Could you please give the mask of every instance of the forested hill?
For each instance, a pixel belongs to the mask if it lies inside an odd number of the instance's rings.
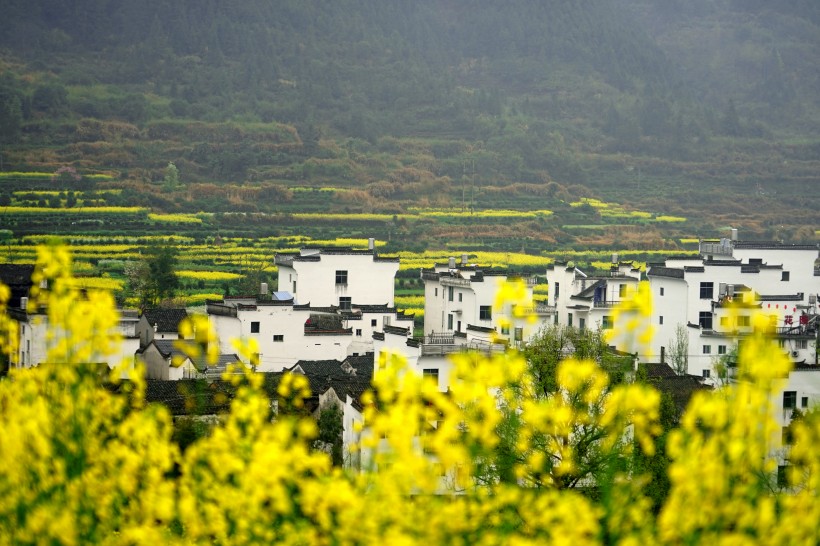
[[[50,162],[115,170],[134,180],[152,180],[170,160],[178,164],[183,179],[239,182],[256,180],[321,183],[324,178],[363,185],[390,179],[391,163],[378,157],[398,150],[416,157],[401,163],[453,181],[468,176],[485,184],[556,182],[566,187],[581,185],[612,198],[625,172],[638,172],[656,186],[647,198],[674,199],[679,183],[667,175],[674,169],[698,183],[727,184],[731,193],[750,188],[772,195],[772,184],[784,195],[804,185],[818,158],[820,120],[820,2],[809,0],[513,0],[336,0],[147,0],[127,2],[108,0],[5,0],[0,11],[0,133],[7,168],[34,168]],[[728,155],[744,174],[706,165]],[[341,147],[355,147],[359,155],[345,153],[345,165],[334,165]],[[784,174],[770,171],[769,162],[793,161]],[[76,142],[96,143],[77,151]]]

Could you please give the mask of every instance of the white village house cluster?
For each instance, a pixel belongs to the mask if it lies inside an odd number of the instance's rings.
[[[186,309],[155,309],[142,312],[122,311],[119,330],[124,339],[120,353],[110,357],[110,367],[126,358],[144,361],[151,391],[167,389],[171,381],[218,380],[228,364],[239,360],[231,341],[255,339],[259,350],[253,363],[259,372],[277,374],[288,370],[307,375],[318,408],[333,402],[342,409],[345,445],[356,441],[353,423],[362,419],[360,395],[366,390],[383,352],[403,355],[410,371],[435,378],[441,391],[447,391],[450,380],[450,354],[467,350],[487,352],[518,349],[546,325],[557,324],[583,329],[619,330],[617,305],[633,295],[642,279],[647,280],[651,293],[653,334],[649,346],[634,356],[635,364],[664,365],[674,353],[685,358],[677,373],[706,387],[734,381],[732,364],[738,346],[753,331],[752,314],[763,313],[770,318],[776,342],[795,365],[773,401],[777,421],[786,428],[795,409],[806,409],[820,403],[820,364],[818,358],[820,273],[817,269],[818,246],[742,241],[735,230],[719,242],[701,243],[699,256],[669,257],[661,262],[647,264],[645,272],[614,257],[609,272],[591,276],[571,263],[556,263],[547,267],[548,302],[536,302],[519,313],[493,305],[501,283],[512,277],[524,283],[530,302],[536,277],[471,265],[467,254],[421,272],[425,288],[423,337],[413,337],[414,317],[395,308],[394,283],[399,267],[399,258],[380,258],[371,239],[369,249],[307,248],[296,254],[277,255],[278,287],[270,292],[265,284],[254,297],[230,297],[207,303],[207,314],[218,336],[220,358],[212,367],[186,359],[178,366],[177,327],[187,315]],[[5,265],[0,274],[13,291],[8,313],[18,323],[19,351],[11,360],[11,367],[32,367],[44,362],[47,352],[46,317],[26,309],[24,272]],[[727,374],[716,374],[717,361],[728,363]]]

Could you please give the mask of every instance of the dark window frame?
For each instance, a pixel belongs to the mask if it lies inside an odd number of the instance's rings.
[[[783,410],[790,409],[795,409],[797,406],[797,391],[784,391],[782,400],[783,404]]]
[[[348,270],[335,270],[335,280],[336,278],[335,284],[340,285],[348,285]]]
[[[700,283],[700,299],[712,299],[714,295],[714,282],[705,281]]]

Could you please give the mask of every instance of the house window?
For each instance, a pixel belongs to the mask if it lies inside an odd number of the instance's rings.
[[[439,379],[439,370],[437,369],[423,369],[423,377],[432,379],[435,381],[436,385],[438,385]]]
[[[453,316],[452,314],[448,314],[447,317],[447,328],[448,330],[452,330],[453,328]]]
[[[808,348],[808,340],[803,339],[805,340],[797,340],[796,343],[796,348],[799,349],[804,349],[804,350]]]
[[[664,318],[663,316],[659,316],[659,324],[662,325],[663,325]]]
[[[514,340],[517,341],[523,341],[523,328],[521,327],[516,327],[514,331]]]
[[[619,287],[619,296],[620,298],[624,298],[626,297],[627,289],[627,285],[625,284],[620,284]]]
[[[699,314],[699,324],[702,329],[711,330],[713,326],[713,322],[712,313],[707,311],[700,311]]]
[[[710,378],[711,372],[711,370],[707,369],[703,369],[702,372],[702,376],[705,380],[706,379]]]
[[[480,306],[480,310],[479,315],[480,320],[491,320],[492,316],[491,310],[491,306]]]
[[[371,322],[371,327],[377,327],[377,319],[372,319]]]
[[[360,329],[356,329],[356,336],[361,337],[362,335],[362,330]]]
[[[278,335],[273,335],[273,342],[283,342],[284,340],[284,335],[280,334]]]
[[[613,325],[612,316],[608,315],[606,315],[602,317],[602,329],[607,330],[612,329]]]
[[[702,353],[705,354],[711,354],[711,345],[703,345],[702,348]]]
[[[750,325],[750,316],[746,315],[742,315],[737,317],[737,326],[740,327],[749,327]]]
[[[790,272],[788,271],[783,271],[781,275],[781,281],[789,281],[790,279]]]
[[[796,391],[784,391],[783,396],[783,409],[792,409],[796,408],[796,404],[797,400]]]
[[[463,293],[459,292],[458,295],[458,301],[461,302],[463,301]]]
[[[579,329],[583,331],[585,328],[585,318],[579,318]]]
[[[350,310],[352,306],[352,297],[345,297],[343,296],[339,298],[339,305],[340,309],[345,310]]]
[[[729,317],[727,316],[721,316],[719,320],[721,328],[725,328],[729,326]]]
[[[453,287],[448,287],[448,301],[453,301],[454,289]]]
[[[714,284],[713,282],[700,282],[700,299],[713,299]]]
[[[348,270],[336,270],[335,275],[335,283],[338,285],[348,285]]]
[[[572,313],[568,313],[568,326],[572,327],[573,325],[573,315]]]
[[[788,486],[788,469],[787,471],[789,465],[779,465],[777,471],[777,486],[782,488]]]
[[[659,295],[664,297],[665,289],[664,287],[660,287],[659,291]]]
[[[717,349],[717,353],[720,355],[725,355],[727,352],[727,346],[725,345],[718,345]]]
[[[501,326],[501,334],[504,335],[509,335],[509,325],[505,325],[507,324]]]
[[[460,320],[456,322],[456,330],[457,332],[461,332],[461,322]]]
[[[782,428],[781,439],[783,445],[793,445],[793,436],[791,432],[791,428],[787,426]]]
[[[250,332],[253,333],[259,333],[260,331],[260,322],[256,321],[252,321],[250,325]]]
[[[434,289],[434,296],[437,297],[438,295],[438,289],[436,286]]]
[[[554,296],[554,300],[557,301],[559,297],[560,289],[560,285],[557,281],[555,284]]]
[[[801,397],[801,407],[803,408],[807,408],[808,406],[808,397],[804,396],[805,397]]]

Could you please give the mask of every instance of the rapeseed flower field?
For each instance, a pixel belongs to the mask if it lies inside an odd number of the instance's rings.
[[[52,330],[47,364],[33,369],[13,369],[0,383],[0,544],[306,544],[329,545],[380,544],[570,544],[574,546],[605,544],[817,544],[819,540],[820,421],[815,411],[794,422],[789,468],[782,487],[771,487],[777,464],[771,454],[779,433],[772,418],[771,393],[790,366],[766,334],[767,323],[761,322],[740,352],[739,381],[719,390],[697,394],[668,438],[670,489],[662,506],[655,512],[644,488],[650,478],[628,464],[633,457],[653,455],[661,429],[658,391],[638,381],[616,384],[592,361],[566,359],[558,366],[554,393],[538,394],[523,356],[514,352],[492,355],[469,354],[456,357],[451,391],[442,394],[430,379],[406,372],[406,364],[396,357],[381,357],[357,432],[359,440],[349,455],[359,463],[348,468],[333,467],[329,454],[310,448],[318,427],[297,411],[273,413],[259,375],[244,367],[230,377],[237,391],[229,410],[208,434],[183,452],[172,440],[172,419],[165,407],[145,404],[143,370],[124,365],[104,381],[92,363],[115,351],[117,315],[111,295],[104,290],[75,291],[69,252],[63,247],[39,247],[34,287],[47,279],[48,289],[36,289],[30,304],[46,308]],[[622,462],[592,482],[569,488],[566,481],[584,465],[578,433],[596,430],[591,445],[598,455]],[[180,344],[192,357],[211,358],[214,338],[203,319],[184,325],[189,337]],[[310,392],[303,376],[284,376],[277,389],[278,408],[298,408]],[[639,321],[652,303],[640,290],[633,305],[620,311]],[[14,351],[14,324],[2,313],[0,323],[4,351]],[[514,421],[514,437],[502,427]],[[9,291],[3,288],[0,300],[8,301]]]

